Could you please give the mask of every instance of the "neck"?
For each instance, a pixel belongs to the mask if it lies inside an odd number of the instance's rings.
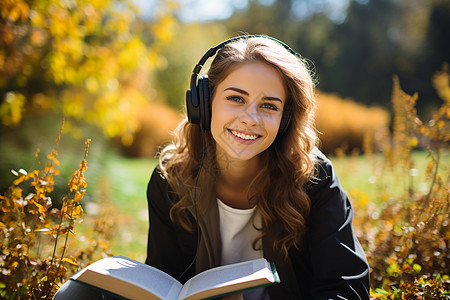
[[[256,176],[260,169],[260,164],[259,157],[256,157],[250,160],[237,160],[229,159],[217,161],[220,168],[220,174],[216,184],[216,191],[217,195],[223,202],[232,207],[244,209],[253,207],[254,204],[250,204],[248,201],[248,190],[252,181]]]

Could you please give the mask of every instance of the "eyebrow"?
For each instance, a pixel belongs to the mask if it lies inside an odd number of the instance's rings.
[[[235,91],[244,95],[249,96],[249,93],[246,91],[239,88],[233,87],[229,87],[224,90],[225,91],[230,90]],[[265,100],[274,101],[278,101],[282,103],[282,100],[280,98],[271,96],[265,96],[264,98]]]

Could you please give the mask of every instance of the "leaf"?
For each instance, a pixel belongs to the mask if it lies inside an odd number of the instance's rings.
[[[60,162],[59,161],[56,157],[57,153],[58,152],[54,151],[52,153],[47,155],[47,158],[52,161],[58,166],[60,166]]]
[[[422,269],[422,267],[418,264],[413,264],[413,268],[416,273],[419,273]]]
[[[46,209],[43,207],[44,206],[38,203],[34,200],[31,201],[31,202],[36,205],[38,209],[41,214],[46,212]]]
[[[78,266],[78,264],[74,261],[72,259],[66,258],[64,258],[61,260],[75,266]]]

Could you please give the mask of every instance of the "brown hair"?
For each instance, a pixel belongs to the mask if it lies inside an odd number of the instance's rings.
[[[254,244],[271,230],[275,237],[274,249],[281,250],[287,258],[288,250],[293,246],[298,247],[305,233],[306,222],[310,209],[310,201],[303,188],[304,184],[309,181],[314,171],[314,159],[309,155],[317,142],[317,136],[314,124],[315,107],[314,82],[306,60],[289,52],[286,48],[275,41],[262,37],[248,37],[229,43],[217,53],[208,71],[208,75],[212,97],[218,84],[239,64],[250,62],[263,62],[278,70],[286,86],[287,100],[285,106],[288,106],[290,122],[287,131],[278,135],[272,145],[260,154],[263,167],[249,187],[249,201],[255,203],[262,216],[262,225],[261,232]],[[215,142],[209,130],[204,133],[204,148],[201,130],[199,125],[188,123],[186,120],[179,125],[174,134],[174,143],[163,150],[160,156],[160,166],[176,196],[177,200],[171,210],[171,219],[190,231],[194,229],[194,220],[188,211],[189,206],[193,205],[193,189],[203,154],[204,161],[198,182],[200,189],[197,193],[199,212],[211,201],[216,199],[214,188],[216,179],[219,173],[215,155]]]

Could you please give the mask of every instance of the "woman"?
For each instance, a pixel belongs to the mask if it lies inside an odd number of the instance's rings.
[[[147,264],[155,266],[183,282],[198,272],[215,266],[263,257],[275,264],[281,279],[280,284],[236,295],[245,299],[369,299],[369,268],[363,251],[352,229],[352,210],[351,205],[338,180],[330,162],[315,146],[318,140],[314,126],[315,100],[313,80],[305,60],[280,41],[265,36],[245,36],[226,41],[208,51],[194,70],[187,102],[189,121],[181,122],[174,135],[174,142],[160,153],[160,164],[153,172],[147,191],[150,219]],[[206,58],[216,54],[205,77],[196,78]],[[193,111],[195,107],[200,107],[200,117]]]

